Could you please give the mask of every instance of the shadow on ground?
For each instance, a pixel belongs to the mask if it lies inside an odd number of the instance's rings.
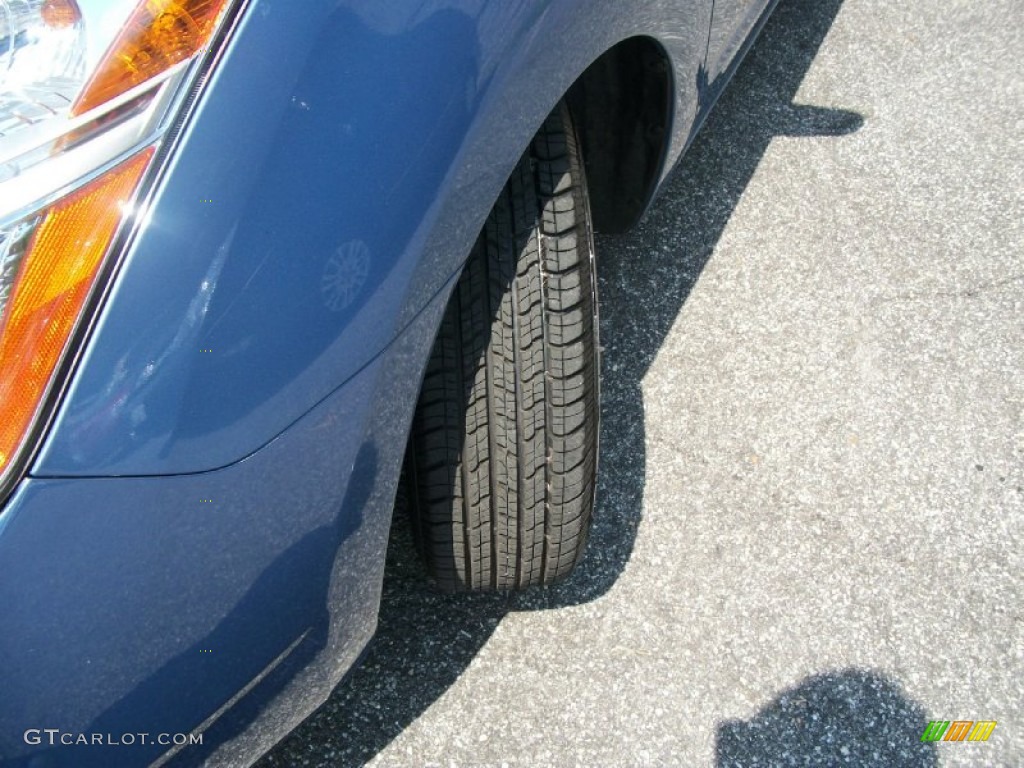
[[[396,517],[388,557],[378,634],[368,656],[315,715],[260,762],[262,768],[275,768],[297,764],[361,765],[374,757],[456,681],[508,611],[554,608],[595,600],[611,588],[628,563],[641,519],[646,465],[642,381],[708,259],[772,139],[777,136],[839,136],[858,130],[863,118],[854,112],[794,104],[795,95],[838,11],[843,0],[783,0],[680,167],[672,174],[642,226],[628,236],[598,238],[603,356],[601,458],[598,503],[587,553],[575,574],[561,586],[516,596],[494,595],[448,596],[431,591],[414,551],[404,517]],[[730,750],[737,729],[757,727],[755,723],[723,727],[719,742]],[[832,698],[824,694],[814,699],[827,709]],[[829,688],[828,676],[811,685]],[[780,717],[786,717],[788,704],[779,704]]]
[[[904,694],[896,683],[877,673],[849,669],[814,676],[780,695],[754,717],[745,721],[728,721],[719,726],[716,741],[716,768],[734,768],[757,766],[877,766],[881,768],[926,768],[939,765],[935,744],[920,741],[928,722],[924,711]]]

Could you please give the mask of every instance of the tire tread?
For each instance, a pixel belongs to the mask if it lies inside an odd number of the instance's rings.
[[[410,510],[418,546],[437,585],[447,591],[519,589],[563,580],[580,558],[591,519],[597,454],[598,375],[595,277],[582,165],[567,109],[562,105],[549,117],[516,168],[486,222],[450,301],[429,361],[414,422],[409,455]]]

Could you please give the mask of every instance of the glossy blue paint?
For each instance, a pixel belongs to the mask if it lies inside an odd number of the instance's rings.
[[[194,733],[247,685],[264,676],[245,702],[225,712],[203,747],[212,750],[224,739],[242,736],[249,754],[265,749],[319,704],[358,655],[374,630],[392,506],[418,379],[445,302],[440,296],[373,362],[264,449],[226,469],[182,476],[147,478],[31,479],[23,483],[0,517],[0,617],[0,656],[7,660],[0,676],[0,761],[4,765],[91,766],[144,765],[168,750],[158,745],[31,748],[21,738],[26,729],[58,728],[67,733]]]
[[[36,477],[179,474],[226,466],[261,447],[373,358],[460,267],[505,179],[540,124],[585,67],[616,42],[642,32],[659,36],[675,60],[680,133],[685,131],[697,108],[696,76],[704,51],[709,6],[702,0],[651,3],[646,15],[615,0],[490,2],[390,4],[364,1],[303,3],[301,13],[276,3],[255,2],[211,82],[116,283],[77,377],[32,472]]]
[[[748,37],[749,30],[766,5],[762,0],[715,0],[712,23],[708,39],[707,66],[708,80],[713,83],[728,67]]]
[[[0,739],[2,765],[139,766],[167,753],[166,745],[82,748],[26,744],[25,728],[57,728],[66,733],[204,732],[204,745],[178,753],[175,763],[251,761],[322,702],[367,642],[375,625],[391,509],[419,382],[449,291],[490,207],[538,126],[584,70],[614,44],[640,34],[657,40],[669,57],[675,90],[664,174],[684,149],[712,94],[704,68],[712,20],[710,0],[472,0],[381,3],[377,0],[307,0],[300,4],[252,0],[202,96],[119,273],[61,407],[30,473],[0,514]]]

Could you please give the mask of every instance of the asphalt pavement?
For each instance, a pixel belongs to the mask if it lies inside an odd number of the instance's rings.
[[[556,588],[514,596],[444,597],[429,590],[401,519],[393,531],[378,638],[364,663],[318,712],[260,763],[261,768],[332,766],[1024,766],[1024,5],[1018,0],[784,0],[711,118],[640,227],[627,236],[599,238],[603,380],[602,458],[596,519],[587,556],[573,579]],[[997,721],[988,742],[921,742],[930,720]]]

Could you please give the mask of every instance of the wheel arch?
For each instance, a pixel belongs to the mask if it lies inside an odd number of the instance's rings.
[[[669,145],[674,91],[670,56],[658,41],[648,36],[635,36],[619,42],[594,61],[572,85],[565,97],[581,140],[595,230],[607,233],[620,233],[629,229],[639,220],[654,195]]]

